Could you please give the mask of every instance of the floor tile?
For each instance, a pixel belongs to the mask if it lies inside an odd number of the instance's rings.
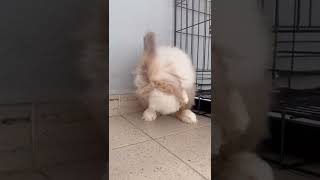
[[[109,95],[109,100],[119,100],[120,99],[120,95]]]
[[[138,144],[117,149],[110,151],[109,158],[110,162],[109,175],[109,180],[201,180],[205,179],[189,167],[174,156],[154,141],[151,140],[146,142]]]
[[[124,97],[122,98],[121,96],[120,103],[120,107],[119,105],[120,112],[121,114],[125,114],[141,112],[143,111],[143,109],[141,105],[138,100],[132,99],[129,98],[131,97]]]
[[[90,162],[78,163],[62,165],[60,166],[50,168],[46,170],[46,174],[53,180],[102,180],[102,178],[105,172],[103,163],[102,162],[96,161],[92,161]]]
[[[0,175],[0,179],[3,180],[48,180],[47,177],[39,173],[29,172],[20,172],[16,173],[13,173],[5,175]]]
[[[7,171],[21,169],[27,168],[32,166],[32,150],[31,146],[24,146],[20,147],[17,147],[13,149],[6,151],[0,151],[0,171]]]
[[[124,95],[120,95],[120,100],[125,103],[127,101],[138,101],[138,99],[136,95],[134,94],[122,94]]]
[[[118,99],[110,99],[109,97],[109,116],[115,116],[120,115],[120,100]]]
[[[38,166],[43,167],[50,167],[58,165],[56,164],[61,164],[70,163],[76,161],[76,162],[81,161],[86,161],[94,159],[99,159],[103,158],[104,153],[101,144],[80,144],[76,145],[72,144],[67,146],[66,145],[62,146],[47,146],[49,145],[41,146],[40,144],[37,154],[37,162]]]
[[[3,122],[0,126],[0,151],[10,150],[14,149],[18,147],[27,146],[31,144],[31,137],[30,139],[31,133],[31,123],[29,122],[23,122],[21,123],[4,125],[4,123]]]
[[[157,139],[160,143],[166,147],[171,152],[193,167],[196,170],[205,176],[206,178],[211,179],[211,126],[206,126],[208,127],[204,127],[190,130],[183,133],[172,135],[167,136]]]
[[[114,116],[116,117],[110,117],[109,120],[109,148],[111,149],[123,146],[145,141],[151,139],[138,129],[136,128],[129,122],[123,118],[119,116]]]
[[[162,137],[171,134],[191,129],[208,125],[210,125],[210,119],[199,115],[198,120],[199,120],[197,124],[188,124],[181,121],[171,116],[162,116],[158,117],[155,121],[149,122],[144,121],[141,119],[142,115],[142,113],[136,113],[132,114],[124,115],[125,118],[130,121],[136,126],[143,130],[143,131],[149,135],[154,138]]]

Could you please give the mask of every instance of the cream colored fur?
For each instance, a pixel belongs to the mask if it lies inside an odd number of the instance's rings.
[[[156,47],[154,33],[151,32],[146,34],[145,39],[145,49],[141,59],[137,67],[135,77],[134,83],[137,89],[136,94],[146,108],[143,114],[142,119],[146,121],[152,121],[156,119],[157,115],[163,115],[176,114],[179,119],[187,123],[196,123],[197,121],[195,114],[188,109],[194,104],[195,86],[195,72],[191,60],[186,53],[179,49],[174,47]]]
[[[214,118],[222,128],[224,136],[224,143],[223,150],[229,153],[240,151],[254,150],[256,145],[267,133],[267,114],[269,107],[271,82],[265,65],[270,63],[271,57],[271,46],[269,40],[271,38],[265,29],[264,20],[259,11],[255,0],[244,0],[239,3],[237,8],[228,6],[228,3],[237,3],[237,1],[230,0],[216,2],[216,8],[221,8],[216,14],[216,42],[213,50],[214,56],[214,62],[213,60],[214,69],[213,73],[215,78],[213,79],[215,88],[214,95],[215,99],[214,103]],[[228,23],[224,20],[230,20]],[[232,41],[231,36],[235,41]]]
[[[219,178],[223,180],[235,179],[240,180],[249,179],[256,180],[272,179],[271,176],[263,177],[263,171],[259,170],[260,165],[265,163],[254,154],[246,154],[241,152],[255,152],[256,147],[259,143],[267,134],[267,113],[269,109],[269,103],[270,99],[269,95],[271,86],[270,76],[266,70],[271,58],[271,46],[270,42],[271,36],[267,33],[268,29],[265,25],[264,19],[259,12],[256,0],[244,0],[240,1],[232,0],[225,0],[215,2],[216,11],[215,16],[216,21],[215,26],[215,44],[213,48],[213,71],[214,95],[213,114],[214,120],[218,123],[222,130],[223,141],[217,160],[217,174],[227,174]],[[265,167],[265,173],[270,174],[267,169],[272,169]]]

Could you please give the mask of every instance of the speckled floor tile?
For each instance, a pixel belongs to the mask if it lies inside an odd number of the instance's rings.
[[[154,141],[151,140],[146,142],[117,149],[110,151],[109,158],[110,158],[109,179],[112,180],[204,180],[205,178],[200,175],[177,158],[171,154],[165,149]]]
[[[109,97],[109,117],[111,116],[115,116],[120,115],[120,97],[118,96],[111,96],[113,97]]]
[[[199,116],[198,119],[198,123],[196,124],[188,124],[181,121],[171,116],[161,116],[159,117],[155,120],[151,122],[147,122],[142,120],[141,117],[142,117],[142,113],[132,113],[134,114],[130,114],[124,115],[125,118],[130,121],[136,126],[138,127],[150,136],[154,138],[162,137],[167,135],[172,134],[183,131],[208,125],[210,124],[210,119]]]
[[[121,114],[125,114],[141,112],[143,111],[143,109],[141,105],[136,96],[137,95],[131,94],[127,94],[125,95],[121,95],[120,98],[120,112]]]
[[[16,173],[6,174],[0,175],[0,179],[3,180],[48,180],[47,177],[39,173],[31,172],[18,172],[20,173]]]
[[[105,172],[103,162],[97,161],[87,161],[89,162],[75,163],[62,165],[50,168],[45,171],[46,173],[50,178],[50,180],[102,180],[102,178]]]
[[[4,151],[0,151],[0,171],[6,171],[13,170],[22,169],[26,168],[31,167],[32,163],[32,150],[31,146],[25,146],[19,147],[19,146],[10,150]]]
[[[206,178],[211,179],[211,126],[204,127],[195,129],[193,129],[182,133],[166,136],[156,140],[166,147],[169,151],[173,153],[191,166],[206,177]]]
[[[112,149],[132,144],[145,141],[151,139],[138,129],[136,128],[129,122],[123,118],[119,116],[109,117],[109,148]]]

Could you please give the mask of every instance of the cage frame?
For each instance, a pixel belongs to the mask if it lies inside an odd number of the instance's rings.
[[[212,95],[211,94],[212,82],[211,78],[212,70],[211,58],[212,34],[211,28],[212,24],[212,0],[174,0],[174,38],[173,43],[175,47],[178,47],[183,50],[191,57],[193,64],[196,69],[196,88],[195,105],[193,108],[194,111],[199,114],[208,116],[211,112]],[[202,49],[200,49],[200,43],[202,43]],[[199,55],[199,51],[203,51],[201,55]],[[183,41],[183,35],[186,38]],[[197,54],[195,58],[195,53]],[[199,29],[203,28],[203,30]],[[202,63],[198,61],[202,61]]]
[[[303,162],[291,163],[285,163],[286,152],[285,145],[286,127],[288,123],[296,123],[302,126],[307,126],[316,128],[320,128],[319,119],[320,121],[320,112],[318,108],[320,108],[320,88],[308,89],[303,89],[299,90],[292,88],[292,80],[293,76],[309,76],[320,75],[320,67],[318,71],[295,71],[295,64],[297,58],[320,57],[320,51],[298,51],[296,45],[299,43],[312,43],[320,46],[320,41],[308,40],[307,39],[301,40],[297,40],[297,34],[307,33],[320,34],[320,26],[313,25],[313,0],[308,0],[309,4],[308,11],[308,26],[301,25],[301,0],[293,0],[294,5],[293,10],[293,20],[292,25],[281,25],[280,20],[281,15],[280,6],[280,0],[274,0],[275,4],[274,9],[274,23],[272,27],[273,37],[273,52],[271,68],[267,69],[271,72],[273,91],[273,96],[276,97],[271,108],[271,113],[278,113],[281,117],[268,116],[271,118],[280,120],[280,145],[279,160],[274,160],[264,157],[264,159],[273,162],[289,169],[298,171],[318,177],[320,177],[320,172],[314,171],[301,167],[308,164],[308,161],[303,160]],[[277,62],[281,61],[280,57],[285,57],[290,58],[290,70],[284,70],[277,67]],[[276,88],[277,76],[278,75],[284,76],[287,80],[287,86],[280,88]],[[291,40],[283,41],[285,40],[279,40],[279,34],[291,34]],[[279,50],[279,45],[285,43],[290,45],[290,50]],[[311,121],[300,121],[299,118],[305,118]],[[264,8],[264,0],[260,0],[262,5],[261,7]],[[303,62],[303,59],[298,60]]]

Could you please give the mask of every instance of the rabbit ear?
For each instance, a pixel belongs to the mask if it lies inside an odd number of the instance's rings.
[[[155,53],[156,46],[155,39],[155,33],[153,32],[148,32],[144,37],[144,50],[146,54],[150,55],[154,55]]]

